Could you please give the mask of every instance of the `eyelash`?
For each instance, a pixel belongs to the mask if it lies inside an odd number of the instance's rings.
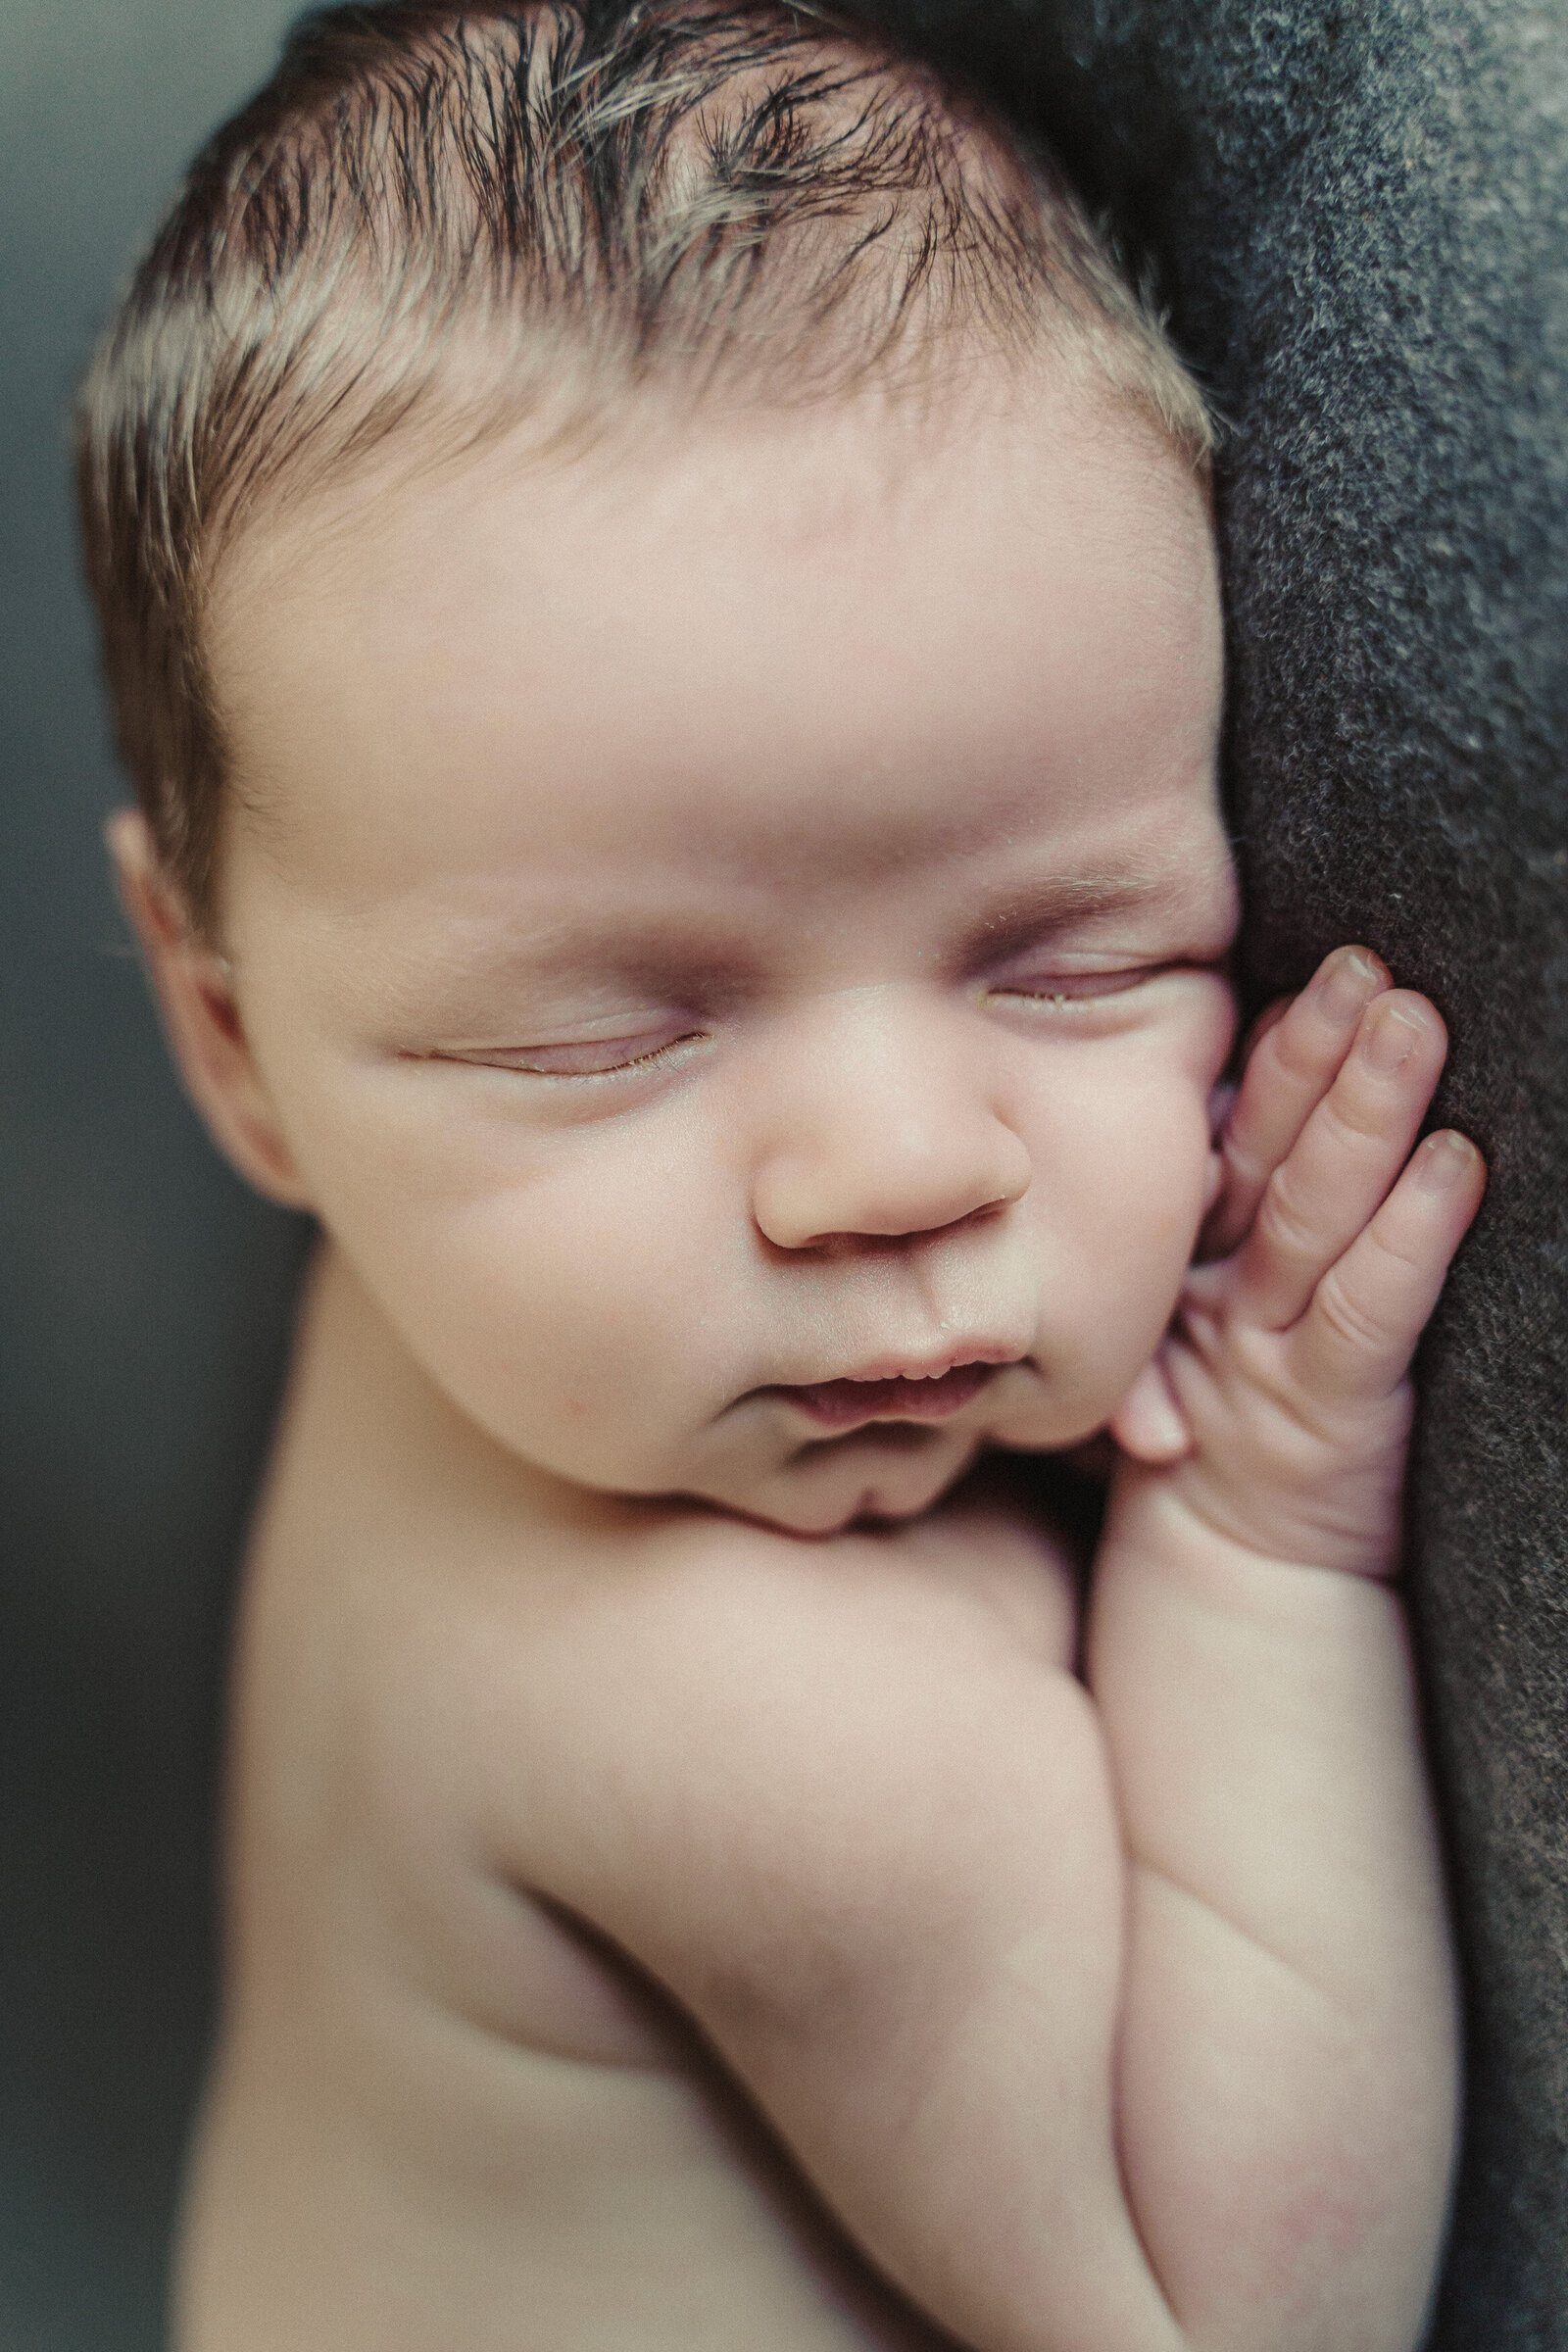
[[[1066,988],[994,985],[985,992],[989,1001],[1020,1003],[1049,1007],[1054,1011],[1065,1011],[1072,1007],[1090,1007],[1126,994],[1174,968],[1168,963],[1098,973],[1087,973],[1073,976],[1078,985]]]
[[[524,1074],[552,1077],[572,1077],[589,1080],[621,1076],[631,1071],[655,1067],[680,1053],[683,1049],[701,1041],[706,1032],[693,1030],[623,1061],[611,1064],[602,1069],[578,1072],[529,1072]]]
[[[437,1053],[425,1058],[459,1063],[469,1067],[498,1069],[506,1073],[552,1081],[567,1080],[579,1084],[603,1078],[619,1077],[630,1071],[657,1065],[703,1039],[704,1031],[692,1030],[666,1040],[653,1049],[599,1067],[578,1069],[530,1067],[525,1059],[508,1060],[502,1057],[503,1051],[467,1053],[456,1052]],[[578,1051],[593,1051],[591,1044],[585,1043]],[[613,1051],[613,1041],[607,1041],[606,1050]],[[535,1048],[535,1053],[553,1050],[548,1048]],[[528,1049],[514,1049],[521,1054]]]
[[[1075,1009],[1088,1009],[1127,993],[1174,968],[1167,964],[1113,972],[1078,975],[1076,989],[1058,989],[994,986],[980,991],[980,1001],[1001,1004],[1020,1004],[1063,1014]],[[693,1029],[640,1054],[594,1069],[544,1069],[478,1054],[442,1054],[431,1058],[457,1061],[537,1079],[579,1085],[623,1077],[635,1071],[655,1069],[705,1038],[706,1032]]]

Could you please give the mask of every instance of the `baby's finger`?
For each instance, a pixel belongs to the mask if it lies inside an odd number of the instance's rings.
[[[1486,1166],[1474,1144],[1446,1129],[1424,1139],[1381,1209],[1318,1285],[1311,1303],[1292,1339],[1293,1371],[1310,1393],[1323,1399],[1356,1400],[1388,1396],[1404,1376],[1413,1348],[1437,1301],[1451,1256],[1480,1205],[1486,1183]]]
[[[1301,995],[1264,1017],[1267,1024],[1250,1051],[1241,1089],[1221,1139],[1223,1184],[1203,1235],[1202,1255],[1220,1257],[1235,1248],[1250,1226],[1269,1178],[1291,1151],[1310,1115],[1339,1072],[1368,1003],[1391,986],[1391,976],[1379,958],[1364,949],[1349,947],[1331,954]]]
[[[1360,1021],[1353,1048],[1289,1153],[1268,1182],[1250,1231],[1237,1255],[1233,1310],[1244,1320],[1278,1332],[1304,1312],[1320,1280],[1348,1249],[1389,1193],[1411,1149],[1446,1056],[1446,1031],[1434,1006],[1408,991],[1390,991],[1375,998]]]

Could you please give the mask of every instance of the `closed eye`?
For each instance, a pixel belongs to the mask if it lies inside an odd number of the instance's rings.
[[[521,1075],[558,1080],[610,1078],[673,1062],[706,1039],[703,1030],[662,1030],[617,1036],[602,1036],[528,1046],[488,1046],[441,1049],[417,1057],[514,1072]]]
[[[1070,1014],[1076,1008],[1097,1005],[1157,978],[1173,968],[1169,963],[1097,972],[1052,972],[1016,974],[991,983],[984,992],[988,1000],[1003,1004],[1023,1004],[1034,1009]]]

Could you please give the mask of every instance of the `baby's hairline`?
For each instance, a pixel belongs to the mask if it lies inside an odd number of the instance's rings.
[[[466,388],[456,366],[431,378],[424,397],[386,433],[342,453],[318,471],[291,467],[219,518],[208,541],[204,593],[210,600],[230,561],[248,541],[300,522],[351,522],[377,498],[495,469],[559,476],[597,467],[657,472],[704,445],[775,440],[866,423],[884,440],[893,476],[913,471],[963,433],[1020,429],[1029,416],[1069,408],[1076,424],[1142,441],[1155,466],[1172,466],[1190,479],[1205,504],[1212,498],[1210,454],[1187,446],[1136,385],[1117,385],[1062,342],[1041,333],[1028,347],[1003,353],[954,336],[916,373],[869,372],[845,385],[797,388],[794,397],[764,394],[748,385],[710,385],[694,398],[678,374],[572,399],[559,390],[547,408],[520,400],[506,382],[506,356],[474,344]]]
[[[94,363],[81,407],[81,502],[122,747],[164,862],[199,928],[211,923],[226,793],[224,746],[203,644],[214,589],[233,549],[323,489],[342,495],[379,470],[442,469],[542,421],[538,460],[592,446],[667,392],[699,411],[803,413],[868,396],[939,411],[975,361],[1006,378],[1047,348],[1116,406],[1138,412],[1201,473],[1211,438],[1201,399],[1056,169],[971,91],[941,84],[928,64],[809,0],[656,0],[623,19],[564,0],[388,0],[305,21],[272,83],[207,149]],[[453,401],[452,357],[475,330],[502,362],[486,398]]]

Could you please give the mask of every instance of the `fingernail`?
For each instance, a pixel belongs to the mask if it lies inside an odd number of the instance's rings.
[[[1315,991],[1318,1007],[1332,1022],[1348,1026],[1357,1018],[1383,975],[1367,957],[1354,949],[1341,952],[1331,958],[1319,977]]]
[[[1442,1193],[1451,1188],[1465,1171],[1474,1154],[1474,1147],[1465,1137],[1453,1131],[1443,1131],[1426,1137],[1416,1155],[1416,1180],[1421,1190],[1430,1193]]]
[[[1362,1036],[1361,1048],[1368,1065],[1380,1075],[1392,1075],[1404,1065],[1426,1030],[1427,1025],[1421,1017],[1396,1004],[1380,1005]]]

